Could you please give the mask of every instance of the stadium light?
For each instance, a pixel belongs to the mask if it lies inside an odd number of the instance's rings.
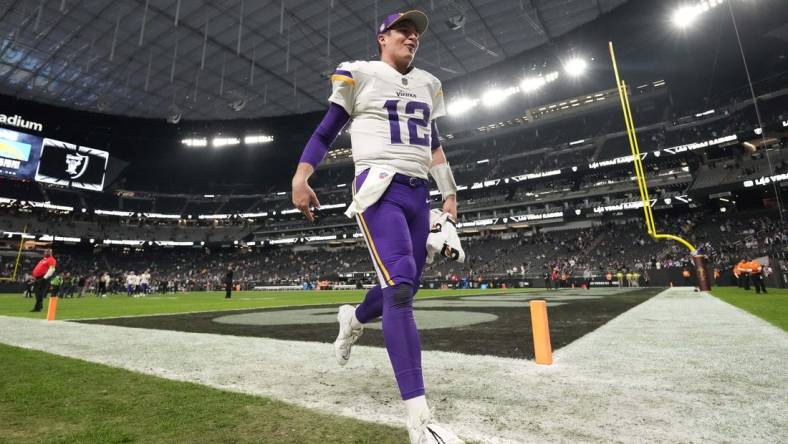
[[[206,138],[186,138],[188,139],[183,139],[181,142],[182,144],[191,147],[203,147],[207,146],[208,142]]]
[[[547,83],[544,77],[537,77],[525,78],[520,84],[520,91],[524,93],[529,93],[537,90],[543,86]]]
[[[447,111],[449,115],[460,115],[464,113],[478,105],[479,99],[460,98],[452,101],[447,107]]]
[[[212,147],[220,147],[227,146],[236,145],[240,144],[240,139],[233,137],[215,137],[212,141]]]
[[[564,69],[567,74],[572,77],[577,77],[583,74],[587,70],[588,64],[584,59],[577,57],[573,57],[567,61],[564,65]]]
[[[697,5],[686,5],[678,8],[673,14],[672,21],[675,26],[681,29],[685,29],[694,23],[698,16],[703,12],[702,8]]]
[[[507,98],[516,92],[517,92],[517,88],[513,87],[503,89],[499,88],[493,88],[484,93],[481,100],[483,104],[487,107],[493,107],[503,102]]]
[[[244,138],[244,143],[247,145],[260,144],[265,143],[269,143],[274,141],[274,137],[269,135],[264,135],[249,135]]]
[[[700,15],[714,8],[723,4],[725,0],[702,0],[693,4],[686,4],[679,7],[672,15],[671,20],[676,27],[680,29],[685,29],[691,26],[697,19]]]

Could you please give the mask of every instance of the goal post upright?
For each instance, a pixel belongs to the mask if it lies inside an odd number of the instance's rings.
[[[626,83],[621,80],[612,40],[608,44],[620,100],[627,134],[631,150],[635,173],[642,203],[647,232],[654,240],[673,240],[685,246],[689,251],[696,269],[700,291],[709,291],[711,287],[709,275],[705,256],[701,255],[696,247],[684,238],[673,234],[658,233],[655,224],[648,187],[638,142],[633,118],[628,96]]]

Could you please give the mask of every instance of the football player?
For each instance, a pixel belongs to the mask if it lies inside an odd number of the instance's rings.
[[[439,139],[436,119],[446,114],[440,80],[413,65],[420,39],[428,26],[428,18],[420,10],[388,15],[378,29],[376,38],[380,54],[380,61],[354,61],[340,64],[332,76],[332,92],[328,111],[305,147],[292,182],[292,203],[311,221],[315,220],[312,207],[319,208],[319,201],[308,183],[308,179],[340,131],[349,120],[355,172],[352,211],[363,234],[380,282],[366,294],[363,302],[356,307],[345,305],[338,310],[339,334],[334,344],[336,357],[340,365],[347,363],[353,345],[362,334],[363,325],[382,316],[384,339],[396,380],[408,414],[407,425],[411,442],[462,442],[454,435],[432,421],[426,399],[422,373],[420,340],[413,314],[413,299],[419,285],[425,260],[430,218],[428,173],[435,180],[443,199],[442,209],[457,219],[456,184]]]

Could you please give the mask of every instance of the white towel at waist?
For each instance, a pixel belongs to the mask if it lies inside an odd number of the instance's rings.
[[[352,218],[357,214],[363,213],[369,207],[378,201],[382,195],[386,191],[394,176],[394,172],[378,167],[371,167],[361,187],[357,189],[352,201],[344,213],[348,218]]]

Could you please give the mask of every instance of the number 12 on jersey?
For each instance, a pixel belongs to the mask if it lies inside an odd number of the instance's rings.
[[[404,116],[410,116],[407,121],[408,136],[409,144],[421,146],[430,146],[430,139],[429,134],[425,134],[419,135],[418,127],[427,130],[429,126],[430,108],[428,104],[416,101],[410,101],[405,104]],[[391,141],[392,144],[403,144],[400,126],[398,107],[399,99],[385,101],[384,107],[388,113]]]

